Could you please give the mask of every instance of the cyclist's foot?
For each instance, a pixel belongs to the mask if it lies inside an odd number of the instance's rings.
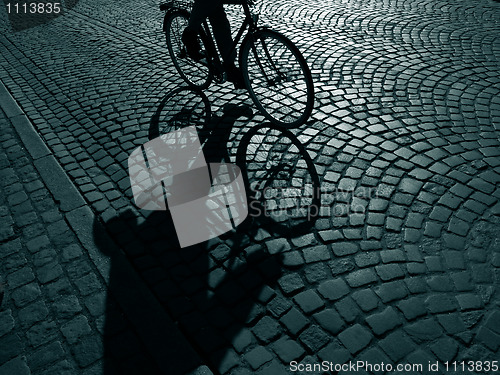
[[[234,64],[234,63],[228,67],[227,72],[227,79],[228,81],[233,83],[236,90],[237,89],[245,89],[246,87],[244,82],[243,75],[241,69],[237,68]]]
[[[186,48],[187,54],[189,57],[196,61],[201,60],[204,56],[201,51],[201,47],[198,38],[198,33],[186,26],[182,34],[182,41]]]

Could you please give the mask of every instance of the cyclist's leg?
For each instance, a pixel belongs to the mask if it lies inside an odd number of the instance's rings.
[[[222,0],[195,0],[192,8],[189,20],[188,28],[198,33],[204,20],[209,16],[211,12]]]
[[[211,24],[216,42],[224,61],[225,68],[228,74],[228,80],[234,83],[237,89],[245,87],[241,71],[235,66],[236,50],[231,51],[233,40],[231,34],[230,24],[224,9],[222,0],[195,0],[189,20],[188,26],[183,35],[183,40],[188,50],[188,54],[192,55],[199,54],[199,48],[196,50],[197,41],[196,36],[199,31],[204,20],[208,17]]]
[[[231,51],[233,40],[231,35],[231,31],[230,24],[221,1],[211,12],[208,17],[213,30],[214,35],[217,45],[225,63],[228,64],[235,61],[236,55],[235,51]]]
[[[187,50],[189,56],[197,60],[203,57],[200,51],[201,49],[198,39],[198,34],[205,19],[209,17],[214,7],[219,5],[222,0],[195,0],[191,11],[187,26],[182,35],[182,40]]]
[[[209,17],[210,23],[211,23],[215,39],[220,52],[223,58],[228,80],[234,83],[236,89],[241,89],[245,88],[243,76],[240,69],[236,67],[235,63],[236,55],[236,50],[232,49],[233,43],[231,32],[230,24],[227,18],[222,2],[210,13]]]
[[[213,32],[220,52],[225,61],[234,61],[236,56],[234,52],[231,57],[229,54],[233,41],[231,35],[230,25],[222,4],[222,0],[195,0],[193,6],[188,23],[188,32],[193,33],[198,33],[204,20],[208,18],[212,26]]]

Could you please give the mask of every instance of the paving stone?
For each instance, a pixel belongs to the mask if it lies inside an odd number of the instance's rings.
[[[278,362],[279,361],[273,360],[270,364],[265,366],[256,373],[258,375],[287,375],[288,373],[283,365]]]
[[[367,285],[374,282],[378,279],[375,273],[372,269],[362,269],[350,273],[346,276],[346,280],[350,287],[358,287],[362,286]]]
[[[423,368],[422,375],[427,375],[436,374],[436,372],[432,371],[429,370],[428,365],[430,363],[435,363],[436,361],[435,357],[434,357],[427,352],[422,350],[417,350],[407,356],[408,363],[419,365],[423,365]]]
[[[324,303],[320,297],[312,290],[307,290],[300,293],[294,297],[295,302],[297,303],[304,313],[309,314],[319,309],[324,306]]]
[[[334,242],[338,240],[343,239],[343,236],[341,232],[337,230],[326,230],[318,232],[318,233],[322,241],[326,243]]]
[[[456,341],[450,338],[446,337],[438,340],[431,345],[431,349],[438,359],[444,362],[452,360],[456,354],[458,349],[458,345]]]
[[[331,258],[330,253],[327,246],[325,245],[319,245],[321,246],[316,246],[311,248],[307,248],[303,250],[304,258],[307,264],[308,263],[323,261],[328,260]]]
[[[371,315],[365,319],[366,321],[376,335],[382,335],[391,330],[397,326],[401,324],[401,320],[395,310],[391,307],[387,307],[385,310],[379,313]]]
[[[476,295],[474,294],[461,294],[454,297],[457,299],[460,310],[464,311],[469,310],[473,310],[478,309],[482,307],[482,302],[480,298]]]
[[[290,301],[280,296],[276,296],[270,303],[268,303],[267,307],[271,314],[276,317],[280,317],[292,307],[292,305]]]
[[[321,349],[318,354],[320,358],[324,361],[330,362],[334,364],[342,364],[347,362],[351,356],[349,351],[335,343],[331,342],[333,343],[328,344],[325,348]]]
[[[0,375],[30,375],[31,372],[26,362],[25,357],[17,357],[0,366]]]
[[[57,337],[57,324],[53,321],[43,321],[30,328],[26,333],[29,341],[32,346],[37,347],[48,342]]]
[[[284,276],[279,280],[279,284],[281,288],[286,295],[290,295],[296,293],[304,288],[304,284],[301,278],[298,274],[293,273]]]
[[[273,349],[284,363],[289,363],[292,361],[296,360],[302,356],[305,352],[303,348],[294,341],[285,338],[281,338],[273,344]]]
[[[423,315],[427,315],[427,310],[424,303],[424,299],[420,297],[412,297],[401,301],[397,304],[398,308],[402,311],[406,319],[411,320]]]
[[[44,285],[43,288],[46,293],[48,298],[51,300],[57,299],[59,296],[67,294],[73,294],[73,288],[69,282],[67,278],[61,278],[55,281]]]
[[[319,263],[316,263],[308,265],[303,269],[306,280],[309,284],[315,285],[331,277],[331,272],[327,265],[323,262]]]
[[[314,318],[322,328],[333,334],[337,334],[344,328],[345,324],[339,314],[333,309],[325,309],[313,315]]]
[[[1,245],[0,250],[0,258],[4,258],[10,255],[17,253],[22,249],[22,245],[19,239],[13,239]]]
[[[276,293],[273,289],[266,285],[258,292],[257,299],[262,303],[266,303],[270,301],[276,294]]]
[[[304,264],[305,262],[302,255],[299,251],[290,251],[285,253],[284,252],[282,262],[284,266],[291,267],[298,267]]]
[[[10,310],[0,311],[0,337],[11,332],[15,325],[15,322],[13,317],[12,316],[12,311],[9,309]]]
[[[362,350],[369,344],[373,337],[369,331],[365,328],[359,324],[356,324],[346,329],[338,335],[338,337],[344,346],[348,349],[350,353],[355,354]]]
[[[432,211],[430,215],[429,216],[430,219],[442,222],[447,222],[452,212],[451,210],[445,207],[441,206],[436,206]]]
[[[275,338],[279,335],[280,331],[278,323],[275,320],[268,316],[266,316],[259,320],[259,321],[252,329],[252,331],[258,339],[265,343],[267,343]]]
[[[43,371],[42,375],[70,375],[75,373],[75,368],[69,361],[65,360],[61,361],[50,367],[47,370]],[[93,370],[90,370],[90,374],[91,372]]]
[[[57,253],[52,249],[43,249],[45,250],[41,250],[33,255],[33,263],[35,267],[40,267],[45,265],[53,261],[57,258]]]
[[[428,297],[425,301],[428,307],[428,310],[432,313],[440,313],[449,312],[453,311],[457,309],[458,305],[453,299],[449,297],[445,297],[437,295]]]
[[[482,343],[491,350],[495,352],[500,348],[500,334],[498,334],[485,327],[481,327],[478,331],[476,337],[477,340]],[[452,343],[450,346],[450,352],[452,351],[453,345]],[[439,356],[437,352],[436,355]],[[458,351],[458,344],[457,349]]]
[[[425,264],[419,263],[408,263],[407,266],[408,273],[411,275],[416,275],[425,273],[427,271],[427,267],[426,269]]]
[[[90,326],[86,317],[81,314],[70,321],[61,326],[61,330],[63,334],[67,340],[70,344],[74,344],[84,336],[89,334],[92,331]]]
[[[308,320],[299,310],[294,307],[291,308],[280,320],[287,328],[293,335],[297,335],[302,329],[308,325]]]
[[[385,338],[380,340],[379,344],[383,351],[390,357],[392,361],[398,361],[407,355],[415,350],[415,345],[410,338],[400,331],[397,331],[390,334]]]
[[[48,317],[49,311],[44,301],[38,301],[27,306],[23,308],[18,311],[18,318],[24,328],[28,328],[32,326],[38,322],[43,321]]]
[[[100,316],[105,313],[106,309],[106,293],[102,292],[100,292],[85,298],[84,303],[87,308],[91,314],[95,317]]]
[[[254,339],[252,333],[247,329],[243,329],[232,338],[232,343],[233,347],[237,350],[235,351],[242,352],[252,343]]]
[[[337,300],[349,293],[349,289],[346,283],[340,278],[325,281],[319,285],[318,292],[325,298],[332,300]]]
[[[89,365],[102,358],[104,355],[103,345],[99,338],[95,336],[88,336],[81,339],[73,346],[72,351],[78,364],[83,367],[89,366]]]
[[[307,328],[299,335],[299,339],[309,350],[313,352],[317,352],[324,346],[328,343],[330,339],[330,335],[329,335],[316,325],[312,325]]]
[[[402,269],[399,265],[395,264],[388,264],[384,265],[376,266],[375,269],[378,275],[383,281],[387,281],[403,277],[405,275]]]
[[[436,339],[442,335],[443,331],[435,320],[431,318],[427,319],[424,319],[412,324],[405,327],[405,331],[412,339],[418,343],[423,342],[428,342]]]
[[[448,334],[455,334],[466,331],[466,327],[460,315],[456,313],[446,314],[437,315],[437,319],[439,323],[444,329]]]
[[[498,334],[500,334],[500,319],[499,321],[500,316],[500,312],[498,311],[494,311],[488,316],[486,321],[485,326],[492,331]]]
[[[295,247],[301,248],[309,246],[311,246],[317,243],[316,238],[315,240],[314,234],[310,233],[302,236],[293,238],[291,239],[292,243]]]
[[[399,250],[384,250],[380,252],[380,255],[383,263],[404,262],[406,261],[405,253],[403,251]],[[412,245],[405,245],[405,249],[408,249],[407,248]]]
[[[402,299],[408,295],[408,293],[402,281],[393,281],[391,282],[387,282],[375,288],[375,292],[381,299],[385,303],[400,299]]]
[[[385,212],[389,204],[389,201],[385,199],[378,198],[374,198],[370,200],[369,207],[369,211],[378,212]]]
[[[454,288],[449,277],[445,276],[432,276],[427,279],[427,283],[428,285],[432,291],[443,292],[450,291]]]
[[[336,242],[331,245],[333,253],[338,257],[344,256],[357,253],[359,250],[358,246],[355,243],[351,242]]]
[[[39,281],[43,284],[53,281],[60,277],[63,273],[62,267],[55,261],[47,264],[37,269],[37,276]]]
[[[15,357],[22,352],[24,345],[20,338],[16,333],[10,333],[0,337],[0,347],[2,347],[2,351],[0,351],[0,363],[5,363],[11,359]]]
[[[361,290],[356,292],[352,294],[352,297],[356,302],[362,310],[366,312],[374,309],[378,306],[379,300],[375,293],[370,289]]]
[[[272,254],[273,254],[285,252],[290,250],[291,248],[290,244],[288,242],[285,238],[279,238],[281,239],[277,239],[271,240],[266,242],[266,246],[271,255]]]
[[[376,348],[370,348],[362,354],[359,358],[360,360],[365,362],[365,368],[370,371],[370,367],[371,365],[373,369],[376,369],[375,365],[384,363],[386,364],[391,362],[391,361],[380,349]]]
[[[361,253],[356,255],[354,259],[355,259],[356,265],[361,268],[372,266],[377,264],[380,262],[380,258],[378,254],[376,253],[371,253],[367,252],[365,253]]]
[[[272,354],[268,350],[261,346],[257,346],[246,354],[244,356],[245,360],[249,363],[251,367],[255,370],[262,366],[263,364],[268,362],[272,360],[273,358]],[[275,345],[279,345],[276,342]]]
[[[7,283],[9,287],[13,289],[25,284],[29,283],[35,279],[34,275],[32,270],[31,267],[23,267],[23,268],[8,275],[7,278]]]
[[[458,251],[446,251],[442,253],[444,257],[446,265],[451,269],[465,269],[465,261],[462,252]]]
[[[22,307],[38,298],[41,294],[39,286],[35,283],[32,283],[25,285],[16,290],[12,292],[12,298],[14,302],[17,307]]]
[[[82,277],[74,281],[79,290],[81,294],[85,296],[93,293],[98,291],[102,289],[101,283],[100,282],[94,273],[89,273],[89,274]]]
[[[61,319],[66,319],[70,318],[82,310],[82,308],[77,297],[73,295],[69,295],[65,296],[62,296],[56,300],[54,302],[53,306],[57,312],[57,316]]]

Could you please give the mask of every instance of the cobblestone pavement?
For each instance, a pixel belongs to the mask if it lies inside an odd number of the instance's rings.
[[[317,103],[310,123],[292,131],[287,138],[302,145],[289,154],[300,181],[315,182],[300,159],[312,159],[323,191],[320,216],[301,232],[282,224],[279,217],[258,218],[234,233],[201,245],[179,250],[169,217],[161,213],[144,214],[133,207],[127,172],[127,156],[147,139],[149,128],[165,95],[182,84],[170,63],[161,32],[162,15],[154,1],[96,2],[86,0],[47,24],[12,33],[9,29],[0,40],[0,77],[83,195],[169,313],[214,373],[240,375],[252,373],[276,375],[290,373],[290,361],[313,364],[325,360],[340,363],[360,359],[372,364],[499,360],[500,332],[499,280],[500,274],[500,139],[500,44],[499,3],[491,1],[368,1],[282,1],[263,2],[262,20],[294,40],[312,67]],[[213,86],[206,92],[215,114],[203,133],[208,159],[236,161],[238,147],[246,146],[248,154],[266,153],[279,132],[265,127],[245,93],[234,92],[228,84]],[[243,136],[260,125],[258,134],[249,140]],[[269,198],[268,207],[282,203]],[[256,165],[262,169],[270,165],[266,161]],[[231,20],[240,14],[232,8]]]
[[[0,273],[3,277],[2,289],[5,293],[0,304],[0,375],[50,374],[100,374],[105,368],[109,373],[113,368],[111,363],[104,363],[104,355],[118,363],[123,362],[123,356],[112,353],[102,344],[135,336],[133,329],[112,297],[107,295],[106,281],[98,271],[66,220],[60,202],[56,202],[38,172],[29,154],[22,144],[9,119],[0,111],[1,140],[0,158],[1,162],[0,211],[1,228]],[[142,369],[155,371],[154,363],[143,348],[135,345],[134,357],[144,359],[143,363],[130,361],[125,365],[135,369],[137,373]],[[37,159],[37,168],[42,167],[47,159]],[[114,322],[110,325],[106,318],[113,311]],[[23,115],[13,117],[13,122],[22,122]]]

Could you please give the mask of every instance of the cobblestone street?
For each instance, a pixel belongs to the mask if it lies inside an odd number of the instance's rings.
[[[305,368],[326,360],[336,364],[361,361],[371,364],[423,364],[423,370],[400,371],[406,374],[447,374],[445,363],[468,361],[500,361],[500,4],[496,1],[394,0],[262,1],[261,22],[289,37],[303,53],[313,74],[316,102],[310,121],[296,129],[281,130],[266,123],[245,91],[237,91],[228,83],[211,85],[205,92],[211,107],[212,119],[198,127],[207,161],[240,163],[253,186],[277,188],[260,192],[264,205],[250,208],[250,219],[234,231],[198,245],[180,248],[170,216],[163,212],[146,212],[135,207],[126,162],[133,150],[147,141],[152,127],[174,117],[193,96],[172,91],[184,84],[170,60],[162,30],[163,15],[156,1],[65,0],[63,15],[21,26],[1,8],[0,102],[0,375],[55,374],[281,375],[329,373]],[[280,182],[258,180],[277,156],[290,165],[289,183],[321,188],[320,206],[292,218],[288,209],[298,200],[279,196]],[[242,16],[237,6],[226,7],[233,26]],[[339,374],[380,374],[385,372],[360,369]],[[485,373],[476,366],[469,374]],[[439,361],[439,370],[427,368]]]

